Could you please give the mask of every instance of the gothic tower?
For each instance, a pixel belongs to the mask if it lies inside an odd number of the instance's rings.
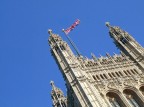
[[[109,23],[105,23],[109,29],[109,35],[113,38],[116,45],[121,51],[119,55],[115,54],[111,57],[107,52],[106,57],[101,56],[100,58],[96,58],[94,54],[92,54],[92,59],[89,59],[82,56],[77,56],[73,53],[68,44],[64,41],[62,39],[59,35],[52,33],[52,30],[49,30],[50,37],[49,37],[48,41],[51,48],[51,52],[55,59],[60,69],[64,79],[66,83],[67,91],[67,96],[66,100],[60,100],[61,98],[56,98],[52,97],[54,107],[110,107],[144,107],[144,48],[129,34],[118,27],[112,26],[111,27]],[[64,102],[64,105],[58,106],[62,103],[58,102],[60,101]],[[66,99],[63,95],[62,99]],[[52,86],[54,90],[54,85],[52,85]]]
[[[52,89],[51,95],[53,103],[53,107],[67,107],[67,100],[64,96],[62,91],[58,88],[55,86],[53,81],[49,82],[51,83]]]

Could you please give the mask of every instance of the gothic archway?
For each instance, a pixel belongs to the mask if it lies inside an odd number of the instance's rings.
[[[139,89],[144,96],[144,86],[141,86]]]
[[[133,107],[143,107],[144,105],[143,101],[141,99],[135,92],[135,91],[129,89],[125,89],[123,92],[125,96],[129,102]]]
[[[112,106],[113,107],[125,107],[125,105],[120,97],[117,93],[112,92],[108,92],[106,95],[109,101]]]

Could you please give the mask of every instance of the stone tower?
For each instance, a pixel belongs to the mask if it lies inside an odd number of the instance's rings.
[[[113,39],[115,44],[121,51],[119,55],[115,54],[111,57],[107,52],[105,57],[101,56],[100,58],[96,58],[94,54],[92,54],[92,59],[89,59],[82,56],[77,56],[73,53],[68,44],[64,41],[62,39],[59,35],[55,34],[50,30],[49,31],[50,36],[48,40],[51,48],[51,52],[55,59],[60,69],[64,79],[66,83],[67,91],[67,99],[66,103],[63,107],[119,107],[144,107],[144,48],[130,35],[125,31],[116,26],[112,26],[108,23],[105,24],[109,29],[109,33],[111,38]],[[60,99],[54,99],[58,102]],[[57,105],[53,107],[62,107]]]
[[[58,88],[55,86],[53,81],[49,82],[51,83],[52,89],[51,95],[53,103],[53,107],[67,107],[67,100],[64,96],[62,91]]]

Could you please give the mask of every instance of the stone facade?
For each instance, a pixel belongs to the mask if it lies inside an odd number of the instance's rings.
[[[49,30],[50,37],[49,37],[48,41],[51,48],[51,52],[55,59],[59,67],[64,79],[66,83],[67,91],[67,97],[63,106],[57,101],[59,103],[53,103],[53,107],[144,107],[144,48],[129,34],[125,31],[116,26],[112,26],[108,23],[105,24],[109,29],[109,33],[111,38],[113,39],[115,44],[121,51],[119,55],[115,54],[111,57],[107,52],[105,57],[101,56],[100,58],[96,58],[94,54],[92,54],[92,59],[89,59],[82,56],[78,56],[74,55],[68,44],[64,41],[63,41],[61,37]],[[52,98],[54,96],[52,93]],[[54,100],[59,100],[58,98]]]

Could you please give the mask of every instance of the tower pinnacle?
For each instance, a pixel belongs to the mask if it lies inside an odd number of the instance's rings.
[[[51,95],[53,103],[53,107],[66,107],[67,105],[67,100],[64,96],[62,91],[58,88],[55,86],[53,81],[50,82],[50,83],[52,87],[52,90]]]
[[[50,83],[52,87],[53,90],[55,88],[54,81],[51,81]]]
[[[48,29],[48,34],[52,35],[50,34],[52,34],[52,30],[50,29]]]
[[[111,27],[109,22],[107,22],[104,24],[108,27]]]

